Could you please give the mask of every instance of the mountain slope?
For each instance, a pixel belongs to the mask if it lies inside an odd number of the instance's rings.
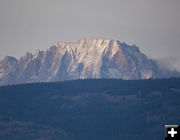
[[[0,63],[0,85],[35,82],[44,82],[59,81],[76,79],[99,78],[108,78],[131,79],[144,79],[155,78],[170,77],[175,75],[167,71],[159,69],[155,62],[149,59],[143,54],[140,51],[137,46],[130,46],[124,43],[114,40],[110,40],[102,38],[89,38],[80,41],[78,40],[70,42],[59,42],[57,46],[53,46],[46,51],[37,50],[37,52],[33,55],[29,53],[17,60],[11,57],[5,57]]]
[[[54,83],[44,83],[19,85],[0,87],[0,139],[5,140],[19,140],[23,139],[32,140],[93,140],[139,140],[143,138],[147,140],[157,140],[164,139],[164,126],[167,124],[180,124],[180,79],[143,80],[134,80],[130,81],[101,79],[102,80],[79,80]]]

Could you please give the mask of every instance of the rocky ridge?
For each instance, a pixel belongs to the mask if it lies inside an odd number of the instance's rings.
[[[0,63],[0,85],[15,84],[23,83],[40,82],[45,82],[60,81],[77,79],[102,78],[130,79],[138,79],[161,78],[165,78],[174,76],[174,73],[167,70],[163,70],[158,67],[155,61],[149,59],[142,53],[140,51],[138,47],[134,45],[131,46],[116,40],[112,40],[101,38],[89,38],[82,40],[77,40],[70,42],[58,42],[58,44],[51,47],[45,51],[37,50],[35,54],[27,53],[22,57],[18,61],[15,57],[6,56]]]

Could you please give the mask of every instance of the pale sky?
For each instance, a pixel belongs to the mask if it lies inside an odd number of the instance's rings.
[[[180,0],[0,0],[0,60],[6,55],[14,56],[18,58],[24,55],[27,51],[34,53],[36,49],[45,50],[59,41],[65,41],[80,40],[89,37],[104,37],[110,39],[119,40],[128,44],[136,44],[140,49],[144,53],[149,57],[154,58],[174,58],[180,60]],[[180,61],[176,64],[180,66]]]

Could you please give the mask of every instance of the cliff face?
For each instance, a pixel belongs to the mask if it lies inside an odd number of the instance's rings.
[[[29,53],[22,57],[18,60],[12,57],[5,57],[0,63],[0,85],[35,82],[42,82],[59,81],[76,79],[97,78],[107,78],[130,79],[142,79],[157,78],[168,77],[170,76],[167,71],[163,71],[159,69],[155,62],[149,59],[135,46],[130,46],[124,43],[115,40],[111,40],[100,38],[89,38],[80,41],[78,40],[70,42],[58,42],[58,46],[53,46],[46,51],[42,51],[38,50],[34,55]]]

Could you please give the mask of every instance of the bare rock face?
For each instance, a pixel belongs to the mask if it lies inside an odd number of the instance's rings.
[[[58,42],[58,46],[53,46],[46,51],[37,50],[37,52],[33,55],[29,53],[22,57],[18,60],[12,57],[5,57],[0,63],[0,85],[15,84],[21,83],[40,82],[44,82],[59,81],[76,79],[99,78],[105,78],[128,79],[139,79],[160,78],[174,76],[164,69],[164,71],[157,66],[155,62],[149,59],[135,46],[130,46],[124,43],[114,40],[110,40],[102,38],[89,38],[80,41],[78,40],[70,42]]]
[[[15,79],[16,79],[15,73],[17,68],[18,60],[16,60],[16,58],[8,56],[7,56],[1,61],[0,62],[0,85],[11,84],[15,83]]]

